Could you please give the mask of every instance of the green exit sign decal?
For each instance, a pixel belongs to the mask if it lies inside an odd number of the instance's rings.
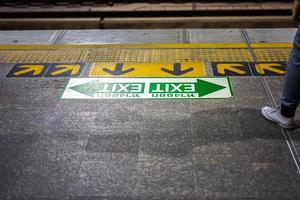
[[[232,97],[232,92],[228,78],[71,78],[62,96],[62,99],[179,99],[202,98],[227,98]]]

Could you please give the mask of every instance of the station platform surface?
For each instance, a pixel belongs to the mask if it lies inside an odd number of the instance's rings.
[[[300,130],[287,131],[263,119],[259,111],[263,105],[279,106],[286,63],[291,50],[295,29],[167,29],[163,30],[68,30],[46,31],[0,31],[0,199],[190,199],[300,199]],[[299,112],[295,121],[300,120]]]

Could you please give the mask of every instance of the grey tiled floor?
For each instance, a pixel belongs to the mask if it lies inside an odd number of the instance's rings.
[[[1,198],[16,199],[93,199],[97,198],[120,199],[238,199],[246,198],[263,199],[294,199],[300,195],[300,181],[290,153],[279,128],[263,119],[258,111],[262,105],[268,104],[268,100],[258,78],[246,77],[235,77],[230,79],[233,87],[234,97],[226,100],[177,100],[151,101],[147,100],[129,101],[97,101],[61,100],[60,96],[68,79],[52,79],[4,78],[5,74],[1,74],[1,109],[4,113],[0,123],[1,193]],[[296,143],[300,139],[295,137]]]
[[[230,77],[235,97],[227,99],[185,100],[61,100],[60,97],[69,78],[5,78],[12,65],[1,65],[0,80],[0,199],[64,199],[68,200],[97,199],[233,199],[300,199],[300,178],[290,152],[279,127],[264,120],[260,114],[261,106],[269,104],[268,98],[258,77]],[[282,82],[280,77],[273,77],[266,80],[270,86],[272,94],[278,99]],[[184,35],[192,34],[194,41],[200,41],[209,37],[211,32],[188,30]],[[296,131],[290,133],[296,148],[300,153],[300,132]],[[182,36],[182,31],[176,30],[172,40],[178,41]],[[241,41],[236,30],[233,38],[229,37],[228,41]],[[67,32],[66,42],[77,35]],[[152,31],[153,38],[160,34],[156,31]],[[141,30],[138,35],[146,37]],[[252,37],[256,41],[255,30]],[[203,38],[196,35],[202,32]],[[100,35],[104,39],[110,36]],[[95,30],[92,35],[97,35]]]

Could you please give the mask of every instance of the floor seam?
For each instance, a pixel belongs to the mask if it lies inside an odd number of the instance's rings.
[[[60,30],[57,34],[55,38],[55,40],[54,38],[51,42],[52,45],[55,45],[60,44],[65,35],[67,31],[65,30]]]
[[[192,169],[193,177],[193,194],[194,192],[193,197],[195,197],[196,199],[197,195],[196,187],[197,181],[197,175],[196,171],[197,171],[194,160],[194,153],[195,143],[196,135],[195,137],[192,125],[192,120],[190,120],[190,124],[191,140],[192,147],[191,156]],[[189,100],[189,109],[191,117],[191,119],[193,115],[192,110],[192,100]]]

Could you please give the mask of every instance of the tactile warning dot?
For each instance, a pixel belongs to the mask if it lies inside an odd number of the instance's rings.
[[[271,61],[285,62],[287,61],[289,56],[291,52],[291,49],[287,48],[280,48],[276,49],[254,49],[254,52],[256,56],[257,61],[260,62],[273,62]]]

